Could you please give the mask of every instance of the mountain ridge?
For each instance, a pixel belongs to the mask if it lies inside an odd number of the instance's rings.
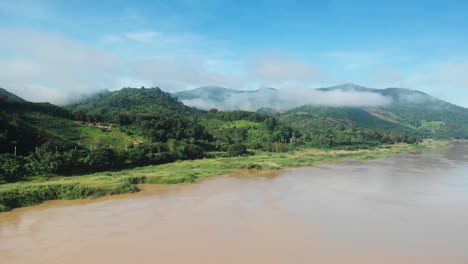
[[[324,118],[331,122],[341,122],[344,127],[376,127],[381,126],[413,133],[426,137],[441,137],[445,138],[456,137],[468,137],[468,109],[439,99],[421,91],[404,88],[391,87],[382,89],[369,88],[351,83],[346,83],[341,85],[305,90],[303,97],[312,96],[328,99],[340,96],[354,98],[371,94],[377,95],[372,98],[388,99],[386,104],[371,106],[332,106],[324,104],[318,99],[311,103],[298,103],[294,106],[282,107],[288,103],[284,98],[287,92],[275,89],[270,91],[269,97],[261,96],[255,89],[252,93],[225,88],[217,91],[226,92],[224,96],[218,96],[218,101],[211,103],[209,93],[201,86],[197,91],[204,95],[199,97],[192,94],[191,100],[180,100],[194,107],[198,107],[189,103],[201,101],[205,104],[199,104],[207,109],[211,107],[223,106],[231,106],[225,110],[236,109],[242,109],[246,102],[254,102],[247,105],[256,107],[256,109],[244,109],[278,116],[282,121],[306,133],[303,124],[310,122],[318,122],[317,119]],[[355,118],[345,118],[346,114]],[[239,101],[243,104],[232,105]],[[191,94],[191,90],[187,90],[186,94]],[[301,97],[299,92],[296,97]]]
[[[26,100],[16,95],[1,87],[0,88],[0,99],[7,101],[21,102],[25,102]]]

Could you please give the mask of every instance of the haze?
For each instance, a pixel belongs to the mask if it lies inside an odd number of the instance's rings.
[[[201,1],[99,1],[80,1],[76,2],[44,0],[32,1],[0,1],[0,86],[30,101],[49,101],[63,105],[77,96],[107,89],[114,90],[124,87],[156,86],[170,92],[210,85],[216,85],[234,89],[253,90],[262,87],[275,87],[292,97],[308,89],[352,82],[373,88],[402,87],[423,91],[438,98],[468,107],[468,67],[466,3],[450,1],[439,2],[415,1],[368,2],[331,1],[307,3],[284,1],[237,2]],[[350,96],[345,104],[357,105],[361,99]],[[344,105],[338,94],[330,103]]]

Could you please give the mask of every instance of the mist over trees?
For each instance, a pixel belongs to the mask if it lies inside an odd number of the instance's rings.
[[[295,151],[310,148],[351,150],[377,147],[383,144],[408,143],[415,144],[425,137],[464,137],[468,135],[466,125],[467,116],[466,109],[435,101],[432,105],[414,105],[401,103],[400,94],[390,90],[385,95],[400,103],[391,105],[384,109],[352,107],[301,106],[281,113],[271,112],[267,109],[258,113],[238,110],[234,111],[222,111],[218,109],[203,110],[187,107],[172,95],[157,88],[125,88],[118,91],[101,93],[64,108],[46,103],[30,103],[10,95],[0,98],[0,182],[12,182],[29,180],[35,178],[48,178],[57,175],[77,175],[100,171],[119,170],[132,167],[162,164],[180,160],[251,155],[258,151],[281,152]]]

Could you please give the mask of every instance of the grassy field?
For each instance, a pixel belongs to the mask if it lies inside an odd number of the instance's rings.
[[[127,145],[136,144],[140,141],[144,140],[140,137],[130,136],[116,128],[106,129],[99,128],[88,124],[82,124],[68,119],[53,117],[39,113],[27,113],[24,118],[31,124],[43,130],[49,134],[64,141],[76,143],[78,145],[88,148],[92,146],[96,147],[98,145],[111,145],[117,147],[123,148]]]
[[[168,164],[143,167],[115,172],[105,172],[73,177],[56,177],[48,180],[40,181],[23,182],[0,185],[0,211],[6,211],[14,208],[28,206],[55,199],[74,199],[93,198],[108,195],[140,191],[136,185],[144,183],[162,184],[193,183],[201,178],[225,174],[233,173],[241,169],[250,169],[261,170],[278,169],[292,167],[310,166],[322,162],[331,162],[345,158],[356,158],[362,160],[368,160],[392,155],[404,152],[416,152],[424,150],[447,147],[448,142],[433,142],[416,145],[397,144],[369,150],[347,151],[339,151],[309,150],[285,153],[257,152],[254,156],[226,158],[217,158],[177,162]]]

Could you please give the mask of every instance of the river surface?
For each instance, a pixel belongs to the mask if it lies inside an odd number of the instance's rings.
[[[137,194],[121,195],[92,200],[72,201],[56,201],[0,214],[0,262],[5,264],[24,263],[71,264],[90,263],[195,263],[212,264],[231,263],[357,263],[361,264],[400,263],[468,263],[468,143],[458,143],[448,150],[421,154],[407,154],[362,163],[353,161],[257,174],[245,172],[238,175],[214,177],[193,185],[144,186],[145,191]]]

